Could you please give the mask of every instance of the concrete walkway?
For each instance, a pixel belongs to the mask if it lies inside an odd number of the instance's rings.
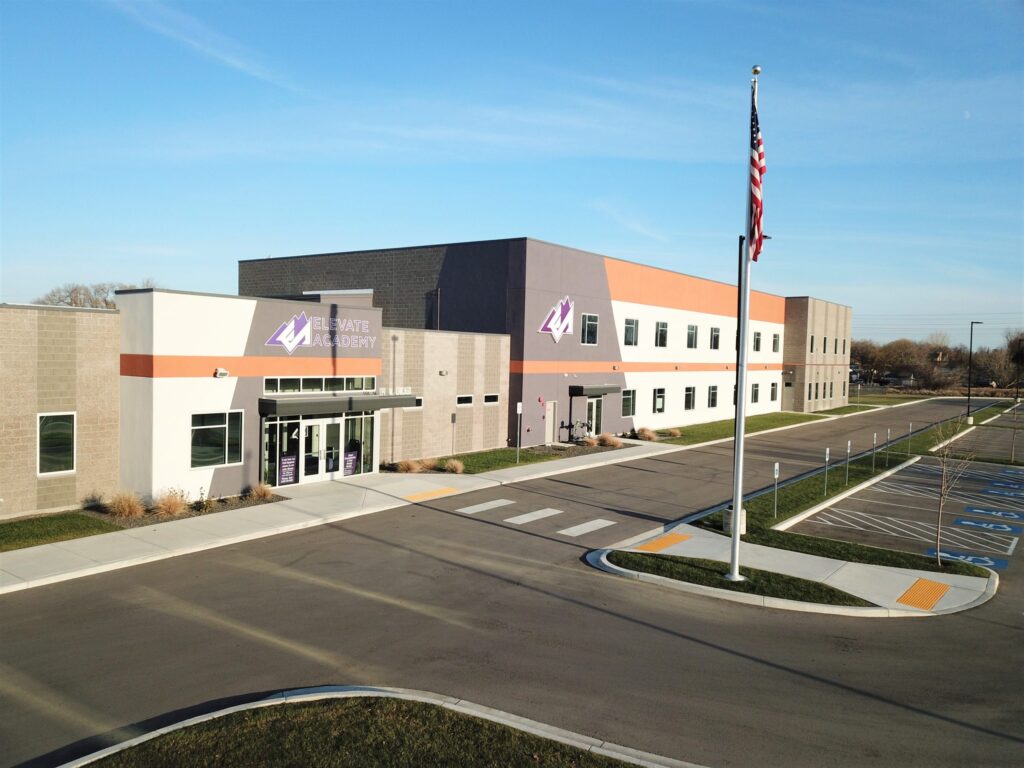
[[[880,607],[883,612],[864,609],[805,604],[692,585],[656,576],[642,579],[706,594],[710,592],[722,598],[774,607],[854,615],[931,615],[957,612],[980,605],[993,595],[998,584],[997,575],[986,578],[855,563],[741,542],[740,565],[819,582],[868,601]],[[623,549],[634,552],[651,552],[724,562],[731,560],[730,538],[692,525],[679,525],[657,536]],[[622,571],[612,566],[607,570]]]

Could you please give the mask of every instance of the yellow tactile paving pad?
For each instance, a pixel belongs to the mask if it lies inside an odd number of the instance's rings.
[[[918,578],[897,600],[898,603],[925,610],[931,610],[951,587],[947,584],[922,578]]]
[[[411,494],[404,497],[407,501],[415,502],[422,501],[454,493],[458,490],[453,487],[445,487]]]
[[[635,548],[636,551],[659,552],[675,544],[688,540],[692,536],[681,534],[667,534]]]

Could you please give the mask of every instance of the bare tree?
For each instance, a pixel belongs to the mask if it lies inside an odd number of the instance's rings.
[[[951,493],[963,475],[969,468],[974,456],[975,451],[958,452],[954,439],[966,425],[965,417],[959,417],[941,425],[936,431],[939,447],[934,450],[934,454],[940,465],[940,479],[935,547],[937,564],[942,567],[941,551],[943,509]]]
[[[34,301],[38,304],[75,307],[104,308],[110,309],[115,307],[114,295],[116,290],[125,290],[140,287],[149,288],[156,287],[153,279],[147,279],[139,286],[126,283],[104,282],[89,285],[74,283],[69,283],[56,287]]]

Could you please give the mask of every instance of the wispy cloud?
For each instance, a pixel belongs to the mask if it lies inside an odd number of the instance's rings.
[[[651,227],[639,217],[623,210],[618,206],[607,200],[597,200],[591,203],[592,208],[604,214],[618,225],[635,234],[666,244],[670,239],[660,232]]]
[[[312,95],[272,69],[258,62],[256,57],[237,42],[209,28],[198,19],[155,0],[104,0],[105,4],[126,16],[138,24],[182,45],[208,59],[248,76],[301,95]]]

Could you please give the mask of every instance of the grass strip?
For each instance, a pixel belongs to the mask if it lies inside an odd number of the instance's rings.
[[[121,530],[120,526],[80,513],[68,512],[0,523],[0,551],[7,551]]]
[[[852,404],[879,405],[881,406],[894,405],[917,401],[934,397],[934,395],[903,395],[871,394],[873,395],[854,396],[850,397]]]
[[[781,574],[740,566],[740,572],[747,580],[734,583],[724,578],[730,568],[729,563],[659,554],[612,551],[608,557],[609,561],[620,567],[695,584],[762,596],[831,605],[865,607],[871,607],[875,604],[821,583]]]
[[[145,766],[151,768],[235,768],[301,766],[305,768],[407,766],[447,768],[451,766],[502,768],[509,766],[551,766],[555,768],[611,768],[625,763],[431,704],[388,698],[347,698],[297,704],[286,704],[239,712],[167,734],[94,763],[105,768]]]
[[[661,442],[680,445],[689,445],[717,439],[734,437],[735,418],[709,423],[679,427],[682,435],[678,437],[662,437]],[[780,427],[820,420],[821,415],[790,412],[779,412],[748,417],[745,422],[745,432],[749,434]],[[658,430],[663,434],[667,430]]]
[[[493,450],[462,454],[438,460],[441,465],[450,458],[456,459],[463,463],[465,473],[473,474],[497,470],[516,466],[516,448],[500,448]],[[519,465],[537,463],[564,458],[556,453],[543,453],[532,451],[528,449],[521,449]]]

